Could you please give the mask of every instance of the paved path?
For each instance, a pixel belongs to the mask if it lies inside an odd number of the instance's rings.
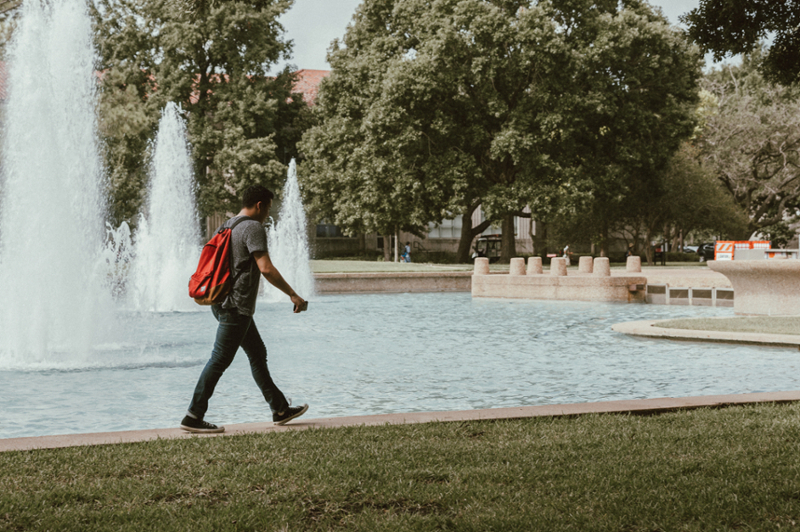
[[[620,323],[612,325],[612,330],[629,335],[665,339],[722,342],[758,345],[777,347],[791,347],[800,348],[800,335],[768,334],[749,332],[715,331],[667,328],[657,326],[660,322],[672,320],[644,320],[639,321]]]
[[[800,401],[800,391],[777,392],[676,398],[665,398],[535,406],[461,411],[432,412],[310,419],[301,418],[284,426],[276,426],[272,423],[258,423],[227,425],[225,434],[200,436],[188,434],[177,428],[131,431],[0,439],[0,452],[150,441],[163,438],[212,437],[250,433],[262,433],[313,428],[329,428],[353,426],[376,426],[388,424],[401,424],[435,422],[469,421],[581,415],[595,413],[625,413],[648,414],[705,407],[714,407],[749,404]]]

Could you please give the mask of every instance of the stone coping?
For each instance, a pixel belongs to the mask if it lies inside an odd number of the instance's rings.
[[[664,284],[676,287],[711,288],[729,288],[732,286],[730,280],[722,274],[711,270],[707,268],[698,267],[681,269],[677,268],[660,267],[643,267],[641,275],[647,276],[648,284]]]
[[[364,278],[369,279],[392,278],[410,278],[463,277],[472,277],[472,271],[445,271],[437,272],[350,272],[328,273],[313,273],[314,277],[318,279],[353,279]]]
[[[800,335],[767,334],[750,332],[716,331],[709,331],[658,327],[658,323],[672,320],[644,320],[639,321],[620,323],[611,326],[614,331],[634,336],[679,340],[736,343],[777,347],[791,347],[800,348]]]
[[[47,436],[0,439],[0,452],[139,442],[163,439],[230,436],[240,434],[277,432],[291,430],[330,428],[356,426],[374,426],[401,424],[515,419],[538,417],[558,417],[608,413],[653,414],[690,409],[764,403],[780,403],[800,401],[800,391],[791,391],[670,398],[672,397],[645,399],[546,405],[458,411],[408,413],[312,419],[299,419],[283,426],[278,426],[268,422],[227,425],[225,433],[203,435],[189,434],[177,428]]]

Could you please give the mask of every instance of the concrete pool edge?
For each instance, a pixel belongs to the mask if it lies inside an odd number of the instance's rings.
[[[640,321],[628,322],[615,324],[611,327],[613,331],[633,336],[676,340],[732,343],[773,347],[787,347],[800,348],[800,335],[770,334],[747,332],[715,331],[667,328],[659,327],[658,323],[671,320],[644,320]]]
[[[423,412],[298,420],[284,426],[277,426],[269,422],[226,425],[226,433],[202,435],[189,434],[177,428],[13,438],[0,439],[0,452],[144,442],[160,439],[182,439],[194,437],[212,437],[316,428],[326,428],[443,422],[499,420],[541,417],[556,417],[606,413],[619,414],[654,414],[708,407],[719,407],[766,403],[784,403],[800,401],[800,390],[794,391],[770,392],[672,398],[661,398],[531,406],[505,408],[434,412]]]

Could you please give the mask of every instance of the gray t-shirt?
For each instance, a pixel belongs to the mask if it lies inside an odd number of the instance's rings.
[[[235,278],[233,289],[223,302],[221,307],[227,309],[236,308],[240,314],[250,316],[254,315],[261,275],[254,257],[253,252],[268,251],[265,228],[256,220],[243,220],[232,231],[231,239],[232,251],[232,260],[231,271]],[[241,217],[237,216],[228,220],[222,227],[230,227],[234,221]]]

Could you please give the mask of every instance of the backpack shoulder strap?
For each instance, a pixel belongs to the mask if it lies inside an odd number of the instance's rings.
[[[231,230],[231,231],[240,223],[247,220],[254,221],[256,221],[247,216],[241,216],[228,226],[227,222],[221,226],[218,232],[222,232],[226,228]]]

